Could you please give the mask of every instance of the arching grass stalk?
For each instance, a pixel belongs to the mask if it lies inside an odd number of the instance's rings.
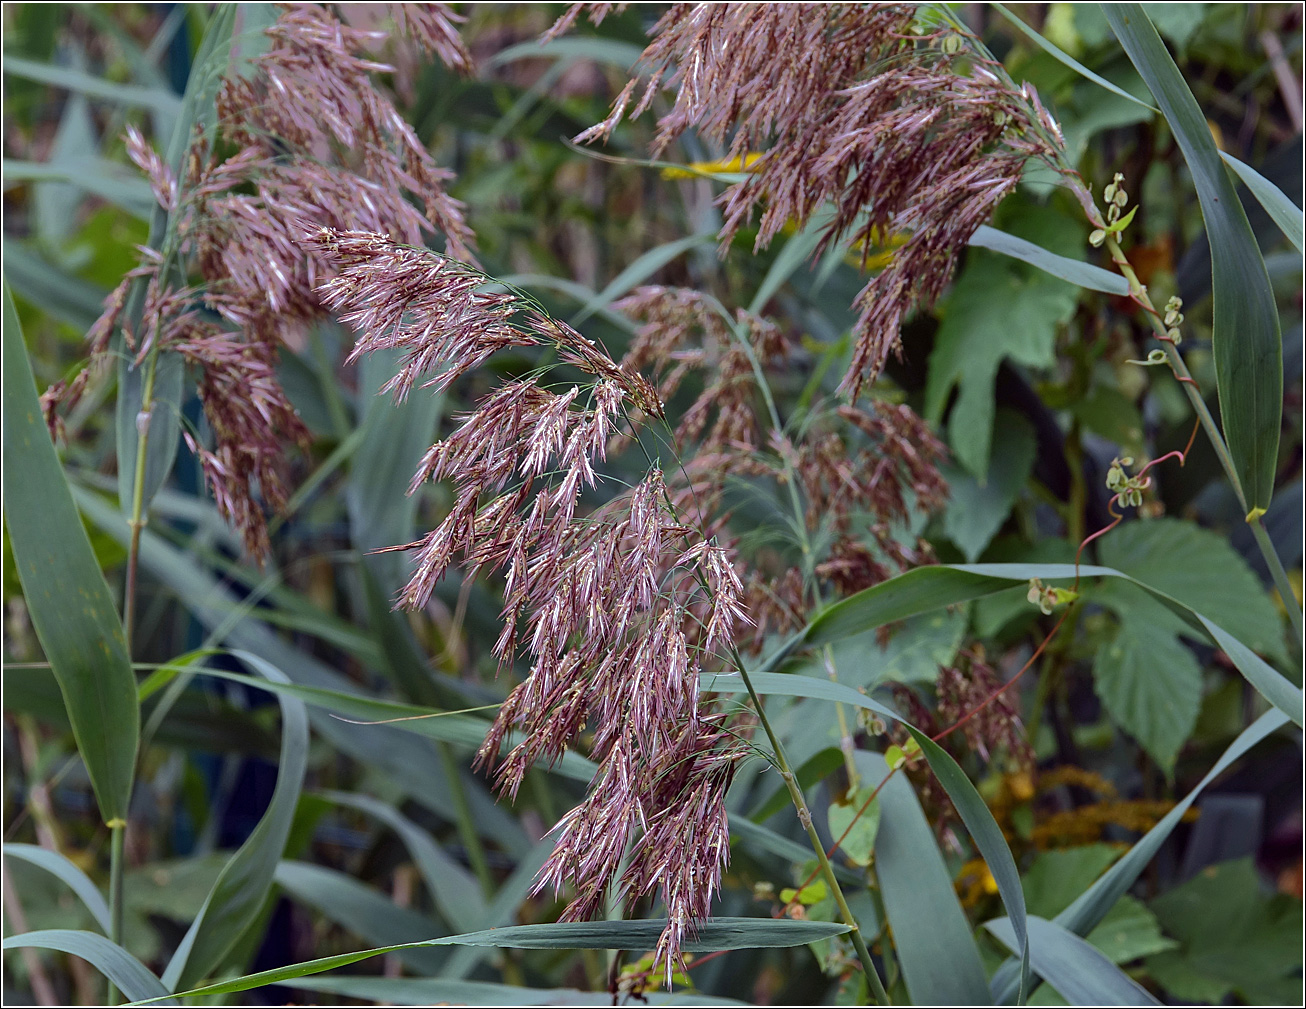
[[[741,655],[734,649],[733,659],[752,702],[760,723],[772,748],[773,757],[800,821],[808,837],[818,862],[819,870],[831,892],[844,922],[850,929],[849,935],[865,972],[873,1003],[879,1005],[889,1005],[889,998],[872,958],[857,920],[847,902],[816,828],[795,774],[787,759],[784,749],[767,716],[762,701],[751,681]]]

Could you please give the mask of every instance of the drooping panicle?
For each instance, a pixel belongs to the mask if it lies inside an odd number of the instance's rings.
[[[668,964],[678,958],[682,940],[707,913],[728,853],[724,795],[743,751],[736,734],[725,731],[721,716],[699,696],[698,673],[724,665],[738,627],[747,623],[741,579],[728,552],[679,517],[662,472],[654,465],[640,481],[594,508],[581,496],[604,481],[603,466],[613,434],[663,414],[658,392],[629,362],[619,365],[599,346],[462,263],[373,234],[317,229],[303,239],[333,272],[320,295],[358,335],[354,356],[383,348],[400,350],[402,364],[391,390],[402,396],[416,387],[444,387],[503,348],[550,345],[562,363],[587,379],[548,387],[535,377],[510,380],[484,395],[421,460],[411,489],[431,480],[449,480],[454,498],[445,518],[414,547],[414,572],[399,599],[405,607],[423,607],[450,566],[460,565],[464,576],[502,578],[503,630],[494,648],[502,669],[525,657],[530,674],[509,692],[477,756],[478,765],[494,768],[499,791],[513,798],[531,765],[558,760],[589,727],[598,770],[587,799],[555,826],[557,841],[536,888],[575,886],[565,919],[586,918],[600,912],[614,882],[641,895],[660,890],[671,920],[658,947]],[[628,848],[632,853],[624,876],[620,865]],[[498,759],[512,732],[516,743]]]

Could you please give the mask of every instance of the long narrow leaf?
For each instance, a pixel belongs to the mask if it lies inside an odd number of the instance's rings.
[[[932,770],[948,794],[985,861],[996,884],[1014,933],[1015,948],[1022,958],[1019,1005],[1029,992],[1030,938],[1027,931],[1025,900],[1018,869],[1000,828],[985,802],[969,779],[951,756],[917,728],[908,725],[908,730],[919,745]]]
[[[177,115],[181,100],[171,91],[161,88],[116,83],[70,67],[57,66],[13,56],[6,55],[3,62],[4,73],[65,89],[93,98],[130,106],[144,107],[170,115]]]
[[[1026,262],[1051,275],[1087,289],[1123,296],[1129,293],[1128,282],[1123,276],[1090,264],[1053,253],[1036,244],[986,225],[981,225],[970,239],[968,245],[990,250]]]
[[[3,503],[14,557],[33,625],[58,682],[73,731],[105,821],[126,820],[139,736],[139,712],[136,689],[120,620],[73,501],[43,417],[12,296],[5,283],[3,314],[3,456],[4,460]]]
[[[627,267],[593,298],[583,306],[571,320],[571,325],[577,325],[614,301],[651,276],[657,271],[688,250],[713,241],[713,235],[701,234],[678,239],[648,250]]]
[[[1253,168],[1222,150],[1219,155],[1233,170],[1299,252],[1303,252],[1303,210],[1294,204],[1285,193]]]
[[[178,993],[185,997],[243,991],[344,966],[375,956],[403,950],[446,945],[477,945],[497,947],[548,949],[610,949],[643,950],[652,949],[666,923],[664,919],[635,921],[606,921],[519,926],[384,947],[333,956],[270,970]],[[790,947],[804,945],[848,932],[847,925],[828,922],[757,918],[721,918],[701,923],[695,936],[683,943],[682,948],[690,953],[739,949]]]
[[[981,1005],[988,999],[987,982],[972,931],[955,893],[952,879],[910,783],[901,775],[894,775],[879,792],[881,816],[875,842],[875,864],[885,911],[893,932],[895,950],[912,1003],[922,1005]],[[856,753],[857,764],[868,782],[878,783],[889,773],[882,756],[863,751]]]
[[[585,1006],[612,1006],[612,996],[606,992],[551,988],[527,988],[493,982],[460,980],[443,977],[434,978],[382,977],[371,975],[337,976],[281,981],[285,987],[359,999],[376,1004],[424,1006],[440,1005]],[[750,1004],[733,999],[684,992],[648,991],[639,996],[638,1006],[746,1006]]]
[[[1154,112],[1160,111],[1087,68],[1049,41],[1000,3],[991,5],[1018,30],[1051,56],[1080,75],[1117,95]]]
[[[47,871],[69,886],[90,912],[106,935],[111,930],[109,906],[97,886],[82,870],[64,855],[35,845],[22,843],[8,843],[3,845],[3,855],[24,860]]]
[[[32,948],[48,949],[75,955],[90,963],[132,1000],[152,1000],[151,1004],[162,1005],[176,1004],[160,981],[129,952],[100,934],[81,930],[51,929],[30,932],[8,937],[3,940],[3,949]]]
[[[307,716],[303,703],[287,696],[278,696],[282,711],[282,747],[277,781],[270,804],[253,832],[224,868],[164,974],[164,984],[173,989],[195,983],[215,968],[258,916],[290,832],[307,764],[309,733]],[[271,682],[283,684],[290,682],[284,673],[266,661],[249,653],[235,652],[236,656]]]
[[[1137,4],[1102,5],[1110,26],[1161,107],[1190,170],[1198,194],[1212,257],[1213,309],[1212,345],[1224,437],[1250,511],[1268,509],[1273,494],[1283,404],[1283,361],[1278,313],[1268,274],[1243,206],[1237,197],[1203,113],[1141,5]]]
[[[376,819],[394,831],[403,842],[419,871],[435,906],[448,922],[458,929],[474,929],[485,924],[487,908],[476,879],[461,865],[448,855],[430,835],[392,806],[370,796],[334,791],[319,793],[329,801],[356,809]]]

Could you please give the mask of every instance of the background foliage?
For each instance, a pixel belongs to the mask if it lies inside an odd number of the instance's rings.
[[[36,393],[81,366],[85,331],[151,231],[152,193],[124,157],[123,126],[136,123],[164,150],[177,122],[212,113],[195,76],[230,10],[194,5],[5,5],[5,541],[5,937],[54,929],[5,953],[5,1000],[89,1004],[104,998],[97,966],[136,999],[368,948],[397,947],[337,973],[281,972],[275,988],[205,1000],[522,1003],[561,997],[607,1005],[610,982],[665,998],[645,953],[658,931],[611,920],[537,940],[501,927],[554,922],[556,901],[526,895],[558,816],[579,799],[592,770],[579,755],[530,775],[515,805],[499,804],[468,764],[493,706],[511,684],[493,677],[499,603],[484,586],[446,578],[423,613],[391,613],[403,559],[367,551],[412,540],[449,510],[444,488],[403,496],[421,453],[488,384],[480,378],[398,406],[376,395],[395,365],[380,356],[343,368],[350,332],[324,323],[282,353],[280,376],[311,433],[266,567],[251,565],[210,501],[186,447],[161,471],[143,540],[132,676],[118,618],[130,528],[119,505],[121,388],[110,375],[70,415],[56,456],[34,409]],[[1015,738],[956,734],[891,780],[841,844],[840,871],[896,1001],[952,1003],[1014,994],[1009,954],[1028,923],[1037,1004],[1151,996],[1175,1002],[1299,1004],[1301,993],[1301,648],[1237,498],[1203,432],[1183,464],[1162,463],[1146,500],[1084,558],[1130,577],[1093,577],[1014,694]],[[829,644],[835,685],[820,652],[797,650],[757,682],[825,839],[839,838],[887,768],[880,752],[911,739],[874,709],[887,704],[930,732],[944,728],[948,677],[1006,679],[1023,667],[1057,621],[1027,601],[1028,579],[1065,577],[1081,540],[1109,523],[1107,477],[1114,457],[1157,458],[1189,441],[1193,409],[1168,368],[1144,368],[1150,332],[1128,299],[1007,254],[993,236],[970,251],[947,296],[904,326],[903,354],[872,394],[917,409],[949,446],[947,508],[914,524],[941,563],[1021,565],[966,573],[949,567],[834,606],[803,633],[805,645]],[[842,376],[861,256],[839,247],[809,267],[814,235],[798,230],[758,254],[746,228],[717,256],[721,179],[739,170],[689,133],[665,157],[693,172],[646,163],[652,117],[622,126],[606,147],[580,151],[565,140],[605,118],[658,10],[640,5],[538,48],[560,6],[472,5],[463,31],[480,67],[466,79],[423,57],[395,98],[439,163],[454,168],[482,265],[620,354],[635,325],[609,306],[641,283],[681,284],[767,315],[804,347],[804,363],[774,389],[784,416]],[[1075,165],[1096,191],[1121,171],[1139,208],[1124,246],[1155,304],[1181,295],[1187,317],[1183,356],[1212,408],[1230,385],[1212,338],[1212,254],[1180,128],[1152,109],[1149,88],[1096,4],[1017,6],[1037,40],[993,6],[967,5],[961,13],[1018,80],[1031,82],[1060,121]],[[1237,188],[1268,271],[1283,339],[1277,449],[1243,480],[1299,596],[1302,553],[1302,270],[1299,195],[1302,186],[1301,13],[1296,4],[1145,4],[1219,146],[1281,191],[1278,204]],[[732,860],[716,914],[738,922],[705,932],[675,999],[853,1003],[867,997],[826,891],[776,776],[753,760],[731,791]],[[1108,268],[1074,199],[1032,170],[992,226],[1067,259]],[[105,900],[114,837],[125,843],[120,933]],[[863,789],[848,793],[839,720],[852,725]],[[1295,727],[1247,683],[1258,675],[1298,708]],[[759,543],[783,527],[776,507],[749,511]],[[193,392],[177,394],[181,428],[203,430]],[[274,15],[249,4],[234,37]],[[616,907],[612,918],[657,916],[656,906]],[[490,940],[422,944],[499,927]],[[986,806],[1002,836],[981,838]],[[371,726],[435,710],[462,713]]]

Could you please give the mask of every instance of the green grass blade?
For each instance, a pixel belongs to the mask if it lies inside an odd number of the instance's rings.
[[[133,1001],[152,1000],[151,1004],[164,1005],[177,1004],[160,981],[138,960],[123,948],[98,933],[78,930],[52,929],[25,933],[4,938],[3,949],[37,948],[69,953],[89,962]]]
[[[1088,942],[1053,922],[1032,915],[1028,920],[1031,955],[1038,973],[1072,1005],[1119,1006],[1162,1005],[1155,998]],[[986,923],[986,928],[1011,949],[1019,946],[1010,919],[998,919]]]
[[[570,321],[573,326],[578,325],[649,278],[657,271],[688,250],[714,241],[714,236],[707,234],[689,236],[663,244],[647,251],[622,271],[604,288],[582,307]]]
[[[215,968],[259,914],[287,840],[301,792],[307,762],[309,735],[307,715],[302,701],[278,695],[282,711],[282,747],[276,786],[269,806],[254,831],[226,865],[164,974],[164,984],[171,989],[193,984]],[[248,653],[235,651],[234,655],[269,681],[284,684],[289,682],[285,674],[268,662]]]
[[[261,30],[275,14],[267,4],[220,4],[210,20],[192,67],[164,158],[177,178],[183,176],[184,160],[197,128],[212,142],[216,121],[216,96],[223,76],[234,67],[237,57],[246,61],[267,45]],[[143,503],[145,509],[171,473],[179,446],[184,364],[177,353],[161,349],[158,353],[150,414]],[[145,367],[134,367],[119,335],[114,346],[123,353],[118,366],[119,391],[115,414],[116,421],[120,503],[126,515],[132,514],[138,438],[136,418],[148,406],[144,403]],[[161,252],[167,261],[176,251],[178,217],[156,206],[152,216],[148,246]],[[137,284],[128,303],[127,318],[139,324],[144,294],[144,282]],[[236,32],[238,24],[248,23],[246,32]]]
[[[14,557],[32,622],[60,688],[75,738],[105,821],[125,820],[132,788],[140,722],[135,683],[118,614],[77,511],[40,408],[35,383],[12,297],[5,283],[3,314],[3,454],[4,460],[3,503]]]
[[[107,902],[94,882],[76,865],[64,855],[36,845],[21,843],[6,843],[3,847],[3,854],[8,857],[21,859],[46,870],[69,886],[90,912],[106,935],[110,930],[110,912]]]
[[[245,991],[289,979],[307,976],[388,953],[441,945],[478,945],[496,947],[547,949],[607,949],[652,950],[665,924],[665,920],[637,921],[606,921],[518,926],[377,948],[327,957],[261,972],[178,993],[184,997]],[[702,952],[752,948],[774,948],[800,946],[847,932],[849,926],[830,922],[751,918],[719,918],[700,924],[698,935],[682,944],[687,952]]]
[[[488,58],[483,64],[488,68],[524,59],[555,58],[577,60],[588,60],[613,66],[624,71],[630,70],[643,52],[643,48],[636,44],[598,37],[562,36],[544,44],[532,39],[507,47]]]
[[[893,776],[879,792],[881,818],[875,842],[875,864],[886,916],[893,931],[894,947],[913,1005],[979,1005],[987,1002],[988,988],[978,948],[930,826],[908,781],[901,774]],[[889,772],[882,755],[859,750],[855,759],[868,784],[881,782]]]
[[[1162,109],[1194,179],[1211,251],[1213,292],[1213,350],[1223,432],[1249,512],[1268,508],[1273,494],[1283,403],[1283,366],[1279,316],[1269,278],[1254,235],[1203,114],[1181,74],[1142,7],[1138,3],[1102,6],[1109,24]]]
[[[191,557],[146,528],[141,537],[140,566],[174,591],[201,623],[214,632],[214,640],[261,655],[288,674],[298,689],[335,691],[357,699],[355,684],[315,657],[291,645],[251,615],[239,618],[231,612],[241,605],[223,585]],[[437,738],[444,728],[432,729],[427,719],[397,723],[410,731],[396,734],[391,725],[355,725],[316,711],[309,716],[317,733],[336,749],[389,775],[396,785],[452,823],[456,816],[446,786],[428,770],[437,765],[438,753],[429,741],[415,737],[422,734]],[[469,778],[463,781],[478,829],[510,853],[519,856],[532,847],[515,816],[494,801],[482,784]],[[120,511],[83,488],[74,489],[79,507],[94,524],[125,545],[131,533]],[[594,767],[575,753],[567,753],[555,769],[561,773],[589,780]],[[368,720],[378,716],[343,712],[353,719]],[[262,687],[276,692],[279,685],[263,682]],[[577,762],[586,764],[583,775]]]
[[[431,835],[401,813],[394,806],[369,796],[335,791],[318,793],[331,802],[361,811],[384,824],[396,833],[403,842],[420,873],[434,904],[444,918],[455,928],[473,930],[485,924],[487,908],[476,879],[461,865],[447,854]]]
[[[1029,977],[1031,942],[1027,929],[1026,906],[1019,872],[1002,832],[987,805],[967,776],[951,756],[917,728],[908,725],[908,730],[919,745],[931,768],[950,797],[994,878],[1002,901],[1007,910],[1022,965],[1018,1004],[1023,1004],[1030,990]]]
[[[3,62],[3,73],[69,90],[92,98],[129,106],[141,107],[176,116],[181,102],[174,93],[165,88],[116,83],[70,67],[58,66],[6,55]]]
[[[277,884],[295,901],[319,912],[366,942],[382,946],[418,944],[409,948],[400,949],[397,955],[410,969],[426,976],[441,976],[450,951],[430,946],[431,938],[449,930],[432,918],[411,908],[398,906],[381,890],[363,883],[340,871],[308,863],[286,860],[277,867],[275,878]]]
[[[1220,156],[1245,185],[1300,253],[1304,251],[1303,244],[1303,210],[1294,204],[1285,193],[1253,168],[1222,150]]]
[[[424,1006],[441,1005],[584,1006],[612,1006],[612,996],[605,992],[552,988],[526,988],[492,982],[451,979],[447,977],[429,978],[402,978],[367,975],[337,976],[282,981],[285,987],[363,1000],[375,1004]],[[637,1004],[655,1006],[746,1006],[750,1004],[729,998],[700,995],[683,991],[669,992],[663,991],[641,993]]]
[[[1080,75],[1117,95],[1154,112],[1160,111],[1087,68],[1049,41],[1000,3],[991,5],[1018,30],[1051,56]]]
[[[822,207],[798,233],[789,238],[776,256],[748,306],[748,311],[755,314],[762,312],[766,305],[789,278],[805,264],[809,262],[834,216],[832,208]]]
[[[0,165],[0,171],[6,185],[22,182],[57,182],[73,185],[92,195],[97,196],[139,218],[148,220],[155,206],[155,199],[148,183],[136,175],[130,173],[119,164],[97,157],[79,157],[50,162],[34,162],[5,159]]]
[[[1027,263],[1051,275],[1086,289],[1123,296],[1129,293],[1128,283],[1123,276],[1085,262],[1056,254],[1036,244],[982,224],[968,242],[970,246],[988,249]]]
[[[100,315],[108,289],[83,279],[52,263],[26,243],[10,237],[4,244],[4,265],[5,277],[17,295],[46,311],[49,315],[80,330],[87,330]]]

